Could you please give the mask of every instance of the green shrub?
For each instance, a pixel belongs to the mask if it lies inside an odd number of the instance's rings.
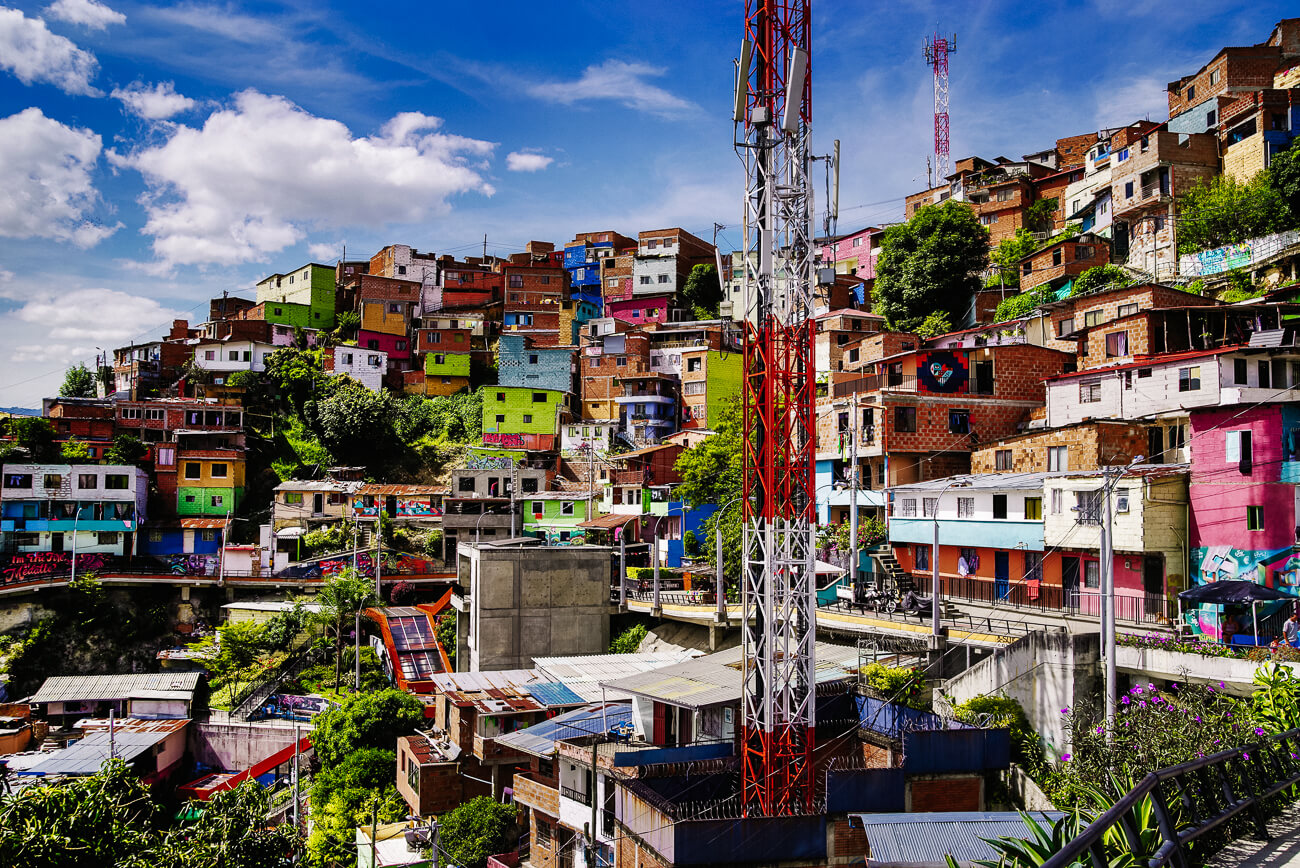
[[[1020,765],[1035,780],[1042,780],[1050,770],[1046,762],[1042,741],[1038,734],[1030,725],[1023,709],[1017,700],[995,694],[975,697],[954,707],[954,715],[959,721],[988,728],[1007,728],[1009,732],[1012,760]]]
[[[648,631],[645,624],[639,623],[629,627],[612,640],[610,646],[610,653],[622,654],[627,653],[635,653],[646,636]]]
[[[654,575],[654,571],[653,567],[627,567],[627,577],[631,581],[653,581]],[[659,573],[661,581],[671,579],[680,579],[684,577],[684,572],[680,569],[661,567]]]
[[[877,663],[872,663],[862,668],[861,674],[866,686],[882,698],[919,710],[928,710],[930,704],[923,699],[922,671],[915,668],[900,667],[896,668]]]
[[[1086,270],[1075,279],[1070,293],[1072,297],[1085,294],[1108,286],[1121,287],[1129,285],[1132,281],[1132,277],[1128,271],[1118,265],[1109,264],[1100,266],[1095,266]]]

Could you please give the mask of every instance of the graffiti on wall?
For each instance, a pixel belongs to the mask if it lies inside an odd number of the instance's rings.
[[[166,563],[171,574],[181,576],[202,576],[217,575],[220,569],[219,564],[219,556],[215,554],[208,555],[200,554],[173,554],[165,557]]]
[[[918,360],[917,375],[919,390],[934,393],[956,393],[964,390],[968,379],[968,371],[965,359],[950,351],[937,351],[922,355]]]
[[[0,572],[0,579],[5,583],[33,581],[49,577],[59,576],[70,573],[71,554],[66,552],[31,552],[11,556]],[[104,567],[106,560],[104,554],[86,553],[77,555],[77,568],[85,570],[96,570]]]
[[[1192,549],[1192,562],[1199,565],[1196,575],[1196,584],[1208,584],[1220,581],[1250,581],[1295,594],[1300,588],[1300,557],[1289,547],[1272,550],[1252,550],[1220,545]],[[1208,638],[1219,642],[1223,615],[1220,606],[1208,605],[1187,613],[1194,627]],[[1276,609],[1276,604],[1260,605],[1259,612],[1261,618]]]
[[[442,515],[442,510],[434,506],[429,501],[413,499],[397,499],[397,515],[409,517],[437,517]]]
[[[354,559],[350,555],[343,558],[332,558],[319,561],[317,565],[323,578],[334,576],[353,566]],[[364,576],[374,576],[374,571],[373,559],[369,553],[360,552],[355,559],[357,572]]]
[[[304,720],[327,711],[331,705],[325,697],[281,694],[275,694],[268,699],[262,710],[264,716],[282,718],[294,720]]]
[[[510,433],[493,433],[485,432],[482,436],[484,445],[493,445],[514,448],[521,448],[525,446],[525,441],[523,435]]]
[[[378,515],[379,509],[377,504],[373,499],[370,505],[366,505],[363,499],[359,498],[353,500],[352,506],[353,513],[359,515],[374,516]]]
[[[477,455],[469,458],[464,465],[464,469],[485,470],[505,470],[514,468],[516,464],[515,459],[506,456],[486,455]]]
[[[568,539],[562,539],[560,530],[548,529],[545,531],[547,546],[580,546],[585,545],[586,541],[585,536],[585,531],[580,529],[571,531]]]
[[[1250,265],[1252,260],[1252,245],[1248,242],[1232,244],[1206,251],[1200,251],[1196,255],[1200,265],[1200,274],[1205,275],[1214,274]]]

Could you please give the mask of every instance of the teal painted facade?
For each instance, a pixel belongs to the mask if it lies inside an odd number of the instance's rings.
[[[1044,526],[1042,521],[949,519],[939,518],[939,545],[957,547],[1044,551]],[[934,518],[902,518],[895,515],[889,519],[889,539],[892,544],[932,544],[934,537]]]

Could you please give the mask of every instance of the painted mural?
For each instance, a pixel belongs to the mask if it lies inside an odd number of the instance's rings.
[[[581,546],[586,544],[585,530],[580,529],[569,530],[570,536],[568,540],[562,540],[560,535],[561,531],[554,529],[546,529],[545,536],[548,546]]]
[[[503,433],[483,432],[482,439],[484,444],[514,448],[523,448],[525,445],[525,440],[522,434]]]
[[[917,370],[918,390],[932,393],[949,394],[964,391],[968,380],[968,370],[965,358],[949,351],[937,351],[923,354],[919,357]]]
[[[0,582],[5,584],[37,581],[47,578],[60,577],[70,573],[71,554],[66,552],[33,552],[11,555],[0,569]],[[84,570],[93,570],[102,569],[108,561],[105,555],[94,553],[78,553],[77,558],[77,568]]]
[[[473,455],[464,464],[464,469],[486,470],[493,469],[502,470],[513,469],[517,463],[515,459],[507,456],[491,455]]]
[[[214,576],[219,574],[220,570],[219,556],[215,554],[173,554],[164,557],[167,569],[172,575],[185,576]]]
[[[1195,581],[1200,584],[1234,580],[1252,581],[1294,594],[1300,593],[1300,557],[1289,547],[1272,550],[1250,550],[1221,545],[1192,549],[1192,562],[1199,564]],[[1214,641],[1221,641],[1221,606],[1206,605],[1185,614],[1189,625]],[[1287,603],[1259,605],[1260,617],[1268,615]]]

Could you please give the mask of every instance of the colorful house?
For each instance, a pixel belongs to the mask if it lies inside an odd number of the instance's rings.
[[[216,449],[206,450],[181,450],[178,455],[177,512],[180,516],[223,516],[234,512],[242,500],[245,484],[245,457],[243,451]]]
[[[498,349],[498,382],[505,386],[536,388],[567,392],[573,391],[575,349],[571,347],[549,347],[533,346],[525,336],[518,334],[502,334]]]
[[[566,413],[566,393],[560,391],[522,387],[498,386],[484,388],[482,435],[483,445],[545,451],[556,448],[562,415]]]
[[[335,327],[336,276],[334,267],[315,263],[310,263],[288,274],[273,274],[257,283],[257,303],[266,305],[263,316],[268,322],[318,329],[331,329]]]
[[[450,395],[462,389],[468,388],[470,384],[471,356],[470,352],[430,352],[424,356],[424,394],[428,396]]]
[[[10,549],[19,555],[40,552],[60,555],[76,550],[80,566],[83,554],[131,555],[136,551],[136,532],[147,515],[148,474],[133,466],[105,465],[46,465],[5,463],[3,469],[0,497],[0,528]]]
[[[586,541],[586,532],[579,525],[594,515],[595,500],[589,500],[581,496],[582,492],[567,491],[563,492],[546,492],[523,496],[527,503],[523,516],[523,531],[525,535],[536,536],[547,541],[547,545],[583,545]]]

